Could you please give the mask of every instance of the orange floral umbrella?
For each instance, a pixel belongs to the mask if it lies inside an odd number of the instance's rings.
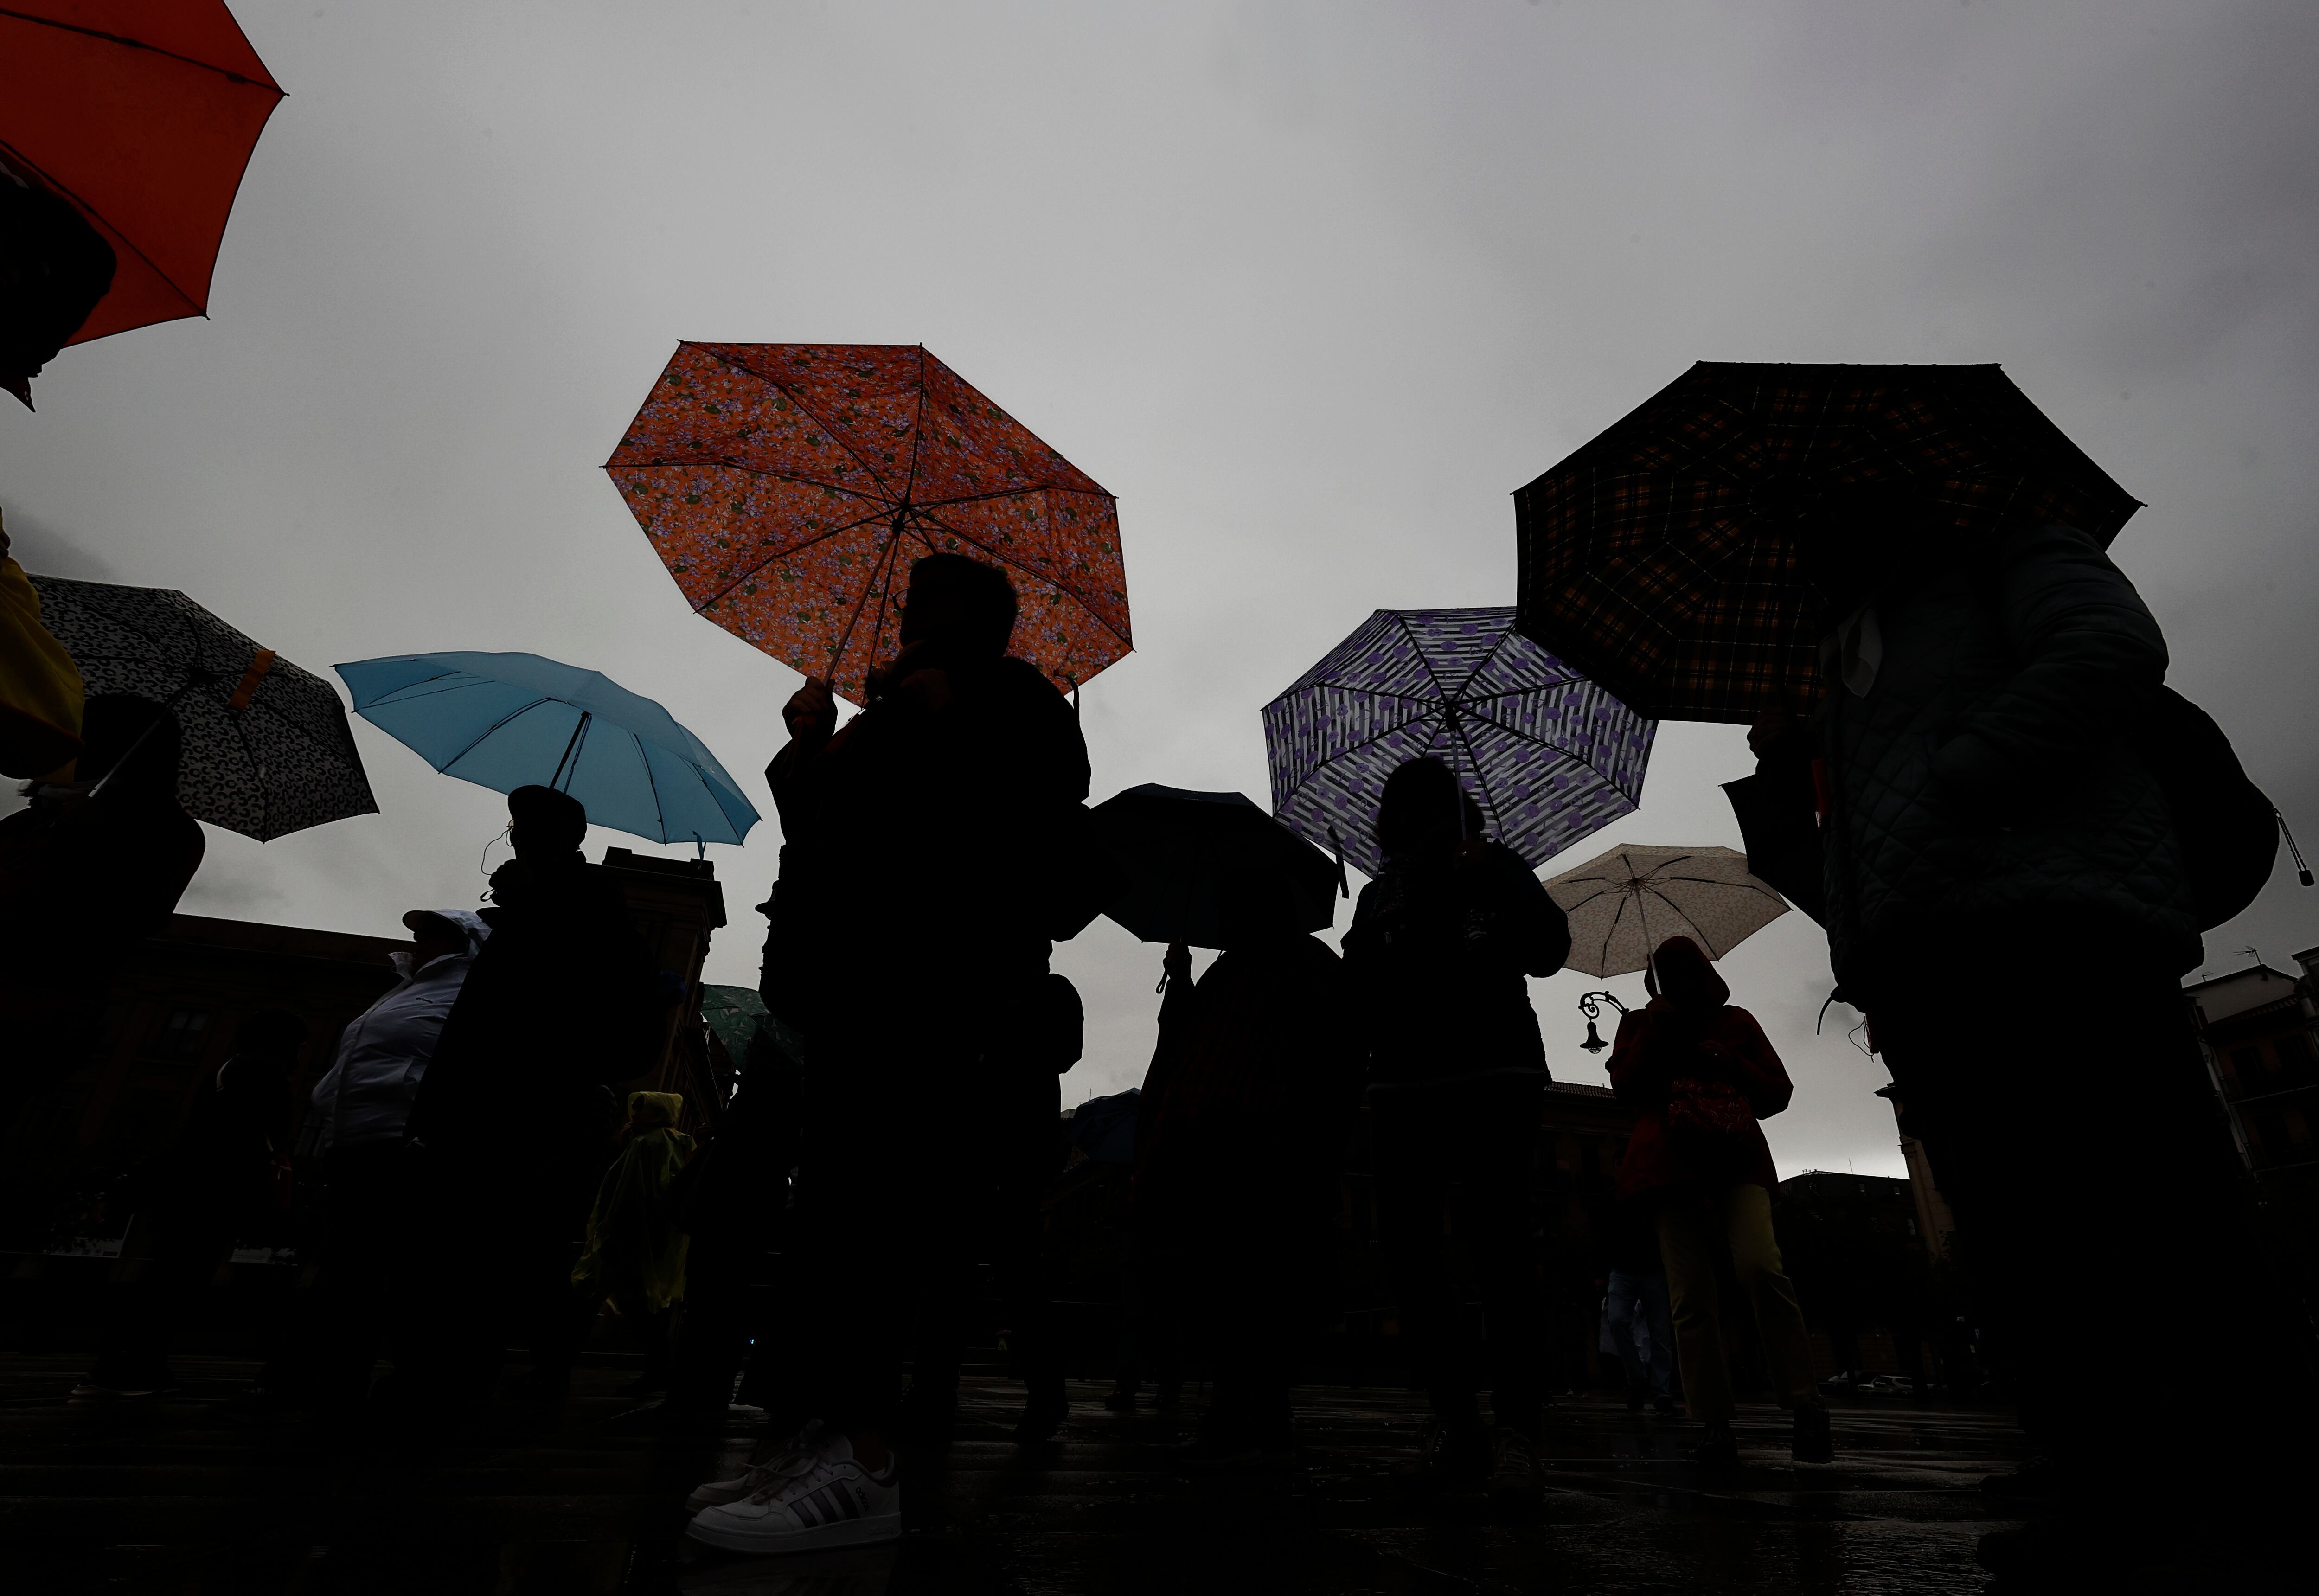
[[[606,468],[694,609],[774,657],[858,700],[871,665],[897,651],[899,612],[891,600],[915,559],[936,551],[958,553],[1005,569],[1022,602],[1012,649],[1066,689],[1087,681],[1132,647],[1114,498],[919,346],[735,345],[682,343]]]

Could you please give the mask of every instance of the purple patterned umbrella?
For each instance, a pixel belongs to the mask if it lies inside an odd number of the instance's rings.
[[[1382,866],[1373,826],[1385,780],[1403,762],[1429,753],[1448,762],[1484,811],[1486,830],[1534,867],[1637,807],[1656,726],[1513,629],[1514,608],[1378,611],[1263,711],[1276,816],[1317,845],[1340,847],[1345,859],[1373,877]]]

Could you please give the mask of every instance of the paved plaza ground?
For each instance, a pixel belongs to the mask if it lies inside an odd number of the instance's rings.
[[[1786,1458],[1784,1416],[1766,1406],[1742,1412],[1743,1473],[1735,1482],[1706,1482],[1681,1459],[1694,1429],[1593,1397],[1564,1401],[1551,1416],[1548,1495],[1534,1520],[1493,1524],[1479,1499],[1413,1502],[1386,1474],[1422,1430],[1422,1402],[1398,1389],[1300,1392],[1301,1453],[1291,1468],[1222,1479],[1178,1474],[1164,1448],[1188,1432],[1189,1413],[1116,1419],[1098,1406],[1101,1386],[1074,1385],[1074,1418],[1052,1446],[1021,1449],[1006,1439],[1019,1389],[997,1380],[970,1380],[956,1444],[910,1466],[901,1546],[805,1558],[749,1559],[708,1552],[681,1540],[681,1498],[698,1480],[736,1473],[753,1438],[746,1428],[683,1438],[655,1432],[654,1416],[611,1394],[621,1372],[587,1368],[560,1427],[527,1434],[509,1409],[428,1457],[390,1457],[297,1425],[239,1419],[225,1405],[255,1366],[229,1359],[181,1358],[182,1393],[134,1404],[92,1405],[66,1399],[78,1358],[0,1358],[0,1585],[21,1592],[151,1591],[178,1596],[406,1591],[510,1596],[699,1591],[741,1596],[1028,1596],[1032,1593],[1377,1592],[1398,1596],[1491,1596],[1517,1592],[1980,1592],[1975,1539],[2004,1519],[1977,1482],[2024,1455],[2005,1415],[1889,1402],[1839,1407],[1835,1465],[1800,1468]],[[2196,1570],[2152,1569],[2142,1590],[2206,1590]]]

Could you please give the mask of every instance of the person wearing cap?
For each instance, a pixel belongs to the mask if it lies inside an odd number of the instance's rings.
[[[518,1393],[546,1402],[562,1400],[579,1325],[570,1312],[570,1274],[597,1184],[610,1156],[617,1117],[607,1087],[650,1069],[662,1005],[656,969],[632,922],[620,888],[583,860],[586,809],[566,793],[528,785],[508,795],[514,858],[492,874],[490,906],[478,912],[491,931],[443,1024],[434,1057],[414,1096],[405,1135],[427,1184],[432,1280],[425,1286],[417,1371],[423,1402],[485,1398],[510,1338],[532,1348],[534,1367]]]

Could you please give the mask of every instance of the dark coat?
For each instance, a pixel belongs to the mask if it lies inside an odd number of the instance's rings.
[[[169,1147],[140,1174],[140,1204],[149,1210],[183,1207],[204,1222],[239,1226],[276,1212],[275,1158],[285,1150],[293,1104],[288,1075],[293,1060],[238,1052],[199,1085],[184,1124]]]
[[[77,1045],[105,988],[142,941],[163,931],[205,853],[201,827],[174,803],[123,794],[67,806],[38,802],[0,820],[0,1028],[9,1061],[26,1069],[62,1067],[62,1051]]]
[[[1502,843],[1490,843],[1482,856],[1390,862],[1363,890],[1343,943],[1349,975],[1359,1001],[1374,1087],[1435,1085],[1495,1076],[1548,1078],[1543,1045],[1525,977],[1554,974],[1568,953],[1567,919],[1525,863]]]
[[[1608,1068],[1615,1092],[1638,1116],[1616,1178],[1616,1195],[1623,1200],[1673,1187],[1746,1181],[1773,1190],[1779,1183],[1769,1149],[1759,1129],[1751,1123],[1729,1166],[1704,1169],[1669,1137],[1665,1119],[1674,1081],[1688,1078],[1726,1082],[1740,1089],[1757,1120],[1781,1113],[1791,1102],[1793,1087],[1777,1054],[1749,1012],[1728,1005],[1729,989],[1692,942],[1676,937],[1654,956],[1656,984],[1662,987],[1647,1006],[1622,1016]]]
[[[2129,582],[2085,533],[2052,525],[2007,538],[1985,564],[1918,576],[1872,605],[1882,657],[1863,693],[1845,686],[1841,647],[1828,649],[1829,689],[1820,732],[1832,801],[1824,837],[1825,921],[1836,977],[1855,1001],[1872,1005],[1880,983],[1904,974],[1912,949],[1961,936],[1985,940],[2033,918],[2041,929],[2105,937],[2180,971],[2201,959],[2187,870],[2163,790],[2132,742],[2132,725],[2166,673],[2168,653],[2156,623]]]
[[[811,1036],[840,1011],[880,1002],[880,996],[906,987],[924,1001],[1006,1008],[1046,969],[1065,825],[1089,789],[1087,751],[1069,702],[1035,667],[1012,657],[948,665],[950,701],[933,709],[902,694],[880,698],[821,747],[790,744],[766,771],[784,832],[781,878],[770,904],[764,996],[774,1012]]]
[[[1244,1178],[1259,1181],[1274,1172],[1298,1180],[1320,1167],[1335,1175],[1367,1073],[1355,1008],[1340,959],[1313,936],[1293,935],[1224,951],[1196,982],[1170,978],[1161,1009],[1159,1041],[1139,1100],[1136,1154],[1138,1191],[1220,1163],[1242,1162]]]
[[[604,1087],[649,1069],[664,1009],[659,998],[657,971],[633,924],[620,888],[573,852],[566,861],[511,861],[492,876],[493,906],[482,911],[493,933],[478,951],[414,1100],[408,1134],[444,1159],[519,1168],[541,1158],[573,1157],[608,1140]]]

